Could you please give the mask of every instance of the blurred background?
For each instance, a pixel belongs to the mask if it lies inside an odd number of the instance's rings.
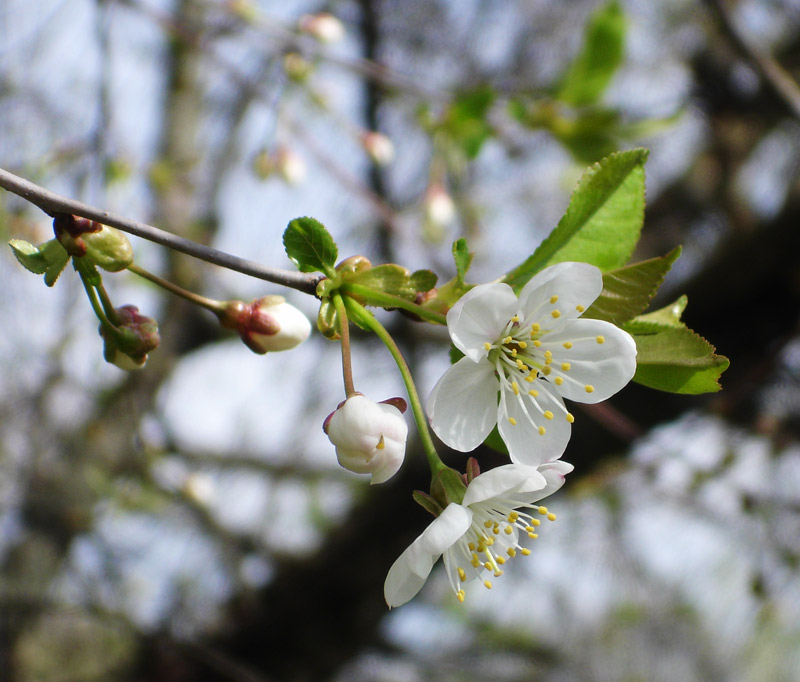
[[[428,485],[426,462],[413,437],[402,473],[376,489],[340,468],[320,425],[342,398],[339,346],[317,336],[284,355],[257,356],[219,328],[212,316],[125,274],[104,277],[116,305],[134,304],[160,322],[162,343],[143,371],[127,374],[104,362],[95,319],[71,268],[49,290],[4,248],[0,256],[0,679],[12,682],[198,682],[495,680],[502,681],[787,681],[800,679],[800,197],[800,89],[800,7],[795,0],[623,0],[618,4],[547,0],[4,0],[0,6],[0,166],[50,189],[270,266],[290,268],[280,240],[289,219],[309,214],[326,224],[342,254],[435,270],[443,283],[453,276],[451,242],[465,235],[476,255],[468,281],[488,282],[519,263],[556,224],[583,169],[613,150],[647,146],[647,211],[637,259],[684,247],[655,305],[689,294],[686,322],[732,360],[720,393],[699,397],[664,394],[632,384],[598,411],[575,408],[574,434],[564,458],[577,466],[561,493],[548,502],[557,515],[525,561],[515,562],[491,592],[473,587],[461,606],[438,568],[416,600],[389,613],[381,589],[390,563],[431,520],[409,494]],[[314,299],[133,240],[138,264],[219,300],[281,293],[314,319]],[[387,313],[380,316],[400,341],[425,396],[448,364],[446,332]],[[609,14],[622,48],[591,97],[566,86],[586,45],[585,28],[597,11]],[[373,338],[355,333],[355,387],[378,400],[405,393],[387,351]],[[53,237],[49,217],[17,197],[1,192],[0,233],[38,243]],[[504,461],[487,450],[477,454],[484,469]],[[446,462],[462,469],[465,455],[442,450]],[[339,21],[308,22],[317,12],[331,12]]]

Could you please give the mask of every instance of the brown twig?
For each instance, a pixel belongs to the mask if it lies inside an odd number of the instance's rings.
[[[273,268],[214,249],[144,223],[139,222],[54,193],[0,168],[0,187],[35,205],[50,216],[61,214],[74,214],[118,229],[125,232],[159,244],[207,262],[257,278],[313,295],[321,276]]]

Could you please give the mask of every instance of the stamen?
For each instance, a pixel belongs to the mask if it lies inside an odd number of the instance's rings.
[[[458,600],[462,603],[465,601],[465,593],[463,589],[460,589],[456,594]]]
[[[492,344],[488,343],[490,342],[485,342],[483,345],[483,346],[486,351],[490,351],[492,348]]]
[[[382,434],[376,447],[377,450],[381,450],[385,448],[385,442],[384,437]]]
[[[550,302],[551,304],[555,304],[558,300],[558,295],[553,295],[552,297],[551,295]]]
[[[520,394],[519,393],[519,387],[517,382],[513,381],[511,385],[513,391],[515,396]]]
[[[603,344],[605,342],[605,338],[601,335],[598,335],[596,338],[596,342],[599,344]]]
[[[589,384],[585,385],[585,389],[586,393],[593,393],[595,389],[594,388],[592,385],[587,385]]]
[[[527,348],[527,342],[523,341],[518,341],[518,346],[523,349]]]
[[[567,341],[563,343],[563,347],[566,349],[571,349],[573,345],[571,342]]]
[[[511,322],[518,323],[520,319],[518,315],[515,315],[510,318],[510,320]]]
[[[547,507],[543,506],[539,506],[537,510],[539,514],[544,515],[545,515],[549,512],[548,511]]]
[[[561,369],[564,371],[569,371],[571,368],[571,364],[567,362],[565,362],[561,364]]]
[[[566,419],[569,424],[574,423],[575,420],[574,415],[568,412],[566,415]]]
[[[491,589],[492,588],[492,584],[491,581],[487,580],[484,581],[484,585],[487,589]]]
[[[543,436],[546,432],[546,430],[544,426],[539,426],[538,429],[539,434]]]
[[[541,341],[537,339],[538,340],[533,340],[533,344],[535,348],[537,348],[541,347],[542,343]]]
[[[558,309],[554,309],[551,313],[551,316],[556,319],[560,317],[561,314],[559,310]]]
[[[539,394],[538,390],[532,389],[528,391],[528,394],[533,397],[537,397]]]
[[[585,307],[581,305],[576,305],[576,311],[580,313],[584,312],[585,311]]]
[[[459,567],[457,570],[458,572],[459,578],[461,582],[465,582],[467,578],[466,574],[463,568]]]
[[[555,513],[550,512],[550,513],[547,514],[547,517],[549,521],[555,521],[556,519],[557,518]]]
[[[559,386],[563,384],[563,378],[559,376],[554,379],[554,383]]]
[[[548,410],[543,413],[543,415],[544,417],[549,420],[552,420],[554,416],[552,412]]]
[[[496,563],[499,565],[504,565],[506,561],[506,560],[503,556],[500,556],[496,557]]]
[[[527,548],[522,548],[521,550],[521,554],[524,556],[528,556],[531,554],[531,550]]]
[[[538,333],[541,329],[540,325],[537,323],[532,323],[531,326],[531,332],[534,333]]]

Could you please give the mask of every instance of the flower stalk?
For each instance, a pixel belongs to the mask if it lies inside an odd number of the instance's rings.
[[[349,398],[356,394],[353,378],[352,371],[351,351],[348,320],[346,307],[341,295],[337,291],[331,296],[340,322],[340,328],[343,379],[346,397]]]
[[[350,297],[344,297],[343,301],[345,306],[353,319],[357,319],[360,324],[374,332],[386,346],[396,363],[405,385],[421,442],[430,468],[433,475],[442,470],[448,468],[441,460],[437,452],[429,430],[426,416],[409,367],[394,339],[375,317],[360,304]]]
[[[172,293],[188,301],[206,309],[213,313],[219,317],[224,315],[226,307],[225,303],[208,298],[187,290],[154,274],[139,266],[133,263],[126,268],[131,272]]]

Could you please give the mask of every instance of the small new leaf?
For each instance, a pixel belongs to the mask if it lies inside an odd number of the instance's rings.
[[[283,237],[283,242],[287,255],[296,265],[301,272],[321,272],[331,277],[335,275],[334,266],[338,256],[338,249],[333,238],[321,222],[309,217],[301,217],[291,221],[285,231]]]
[[[69,261],[69,256],[58,240],[54,239],[37,246],[23,240],[10,240],[9,245],[18,261],[28,270],[36,274],[44,274],[44,281],[48,287],[52,287]]]
[[[619,268],[628,261],[639,238],[644,217],[645,191],[644,165],[649,151],[644,149],[634,149],[613,154],[594,165],[583,175],[572,195],[567,211],[556,227],[527,260],[500,278],[518,292],[532,276],[547,266],[566,261],[578,261],[593,264],[605,272]]]
[[[466,238],[460,238],[454,242],[452,247],[455,264],[456,265],[457,279],[458,283],[462,285],[464,284],[466,274],[472,262],[473,254],[468,249]]]

